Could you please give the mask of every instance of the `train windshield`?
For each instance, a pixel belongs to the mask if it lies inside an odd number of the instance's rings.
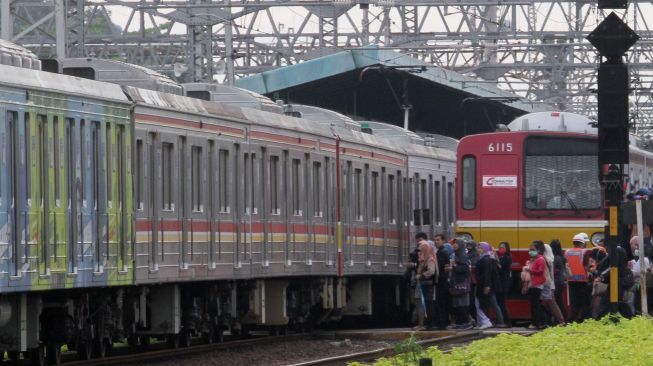
[[[578,212],[582,210],[595,210],[600,208],[602,204],[601,190],[598,178],[598,147],[596,141],[592,139],[543,136],[531,136],[525,141],[524,158],[524,189],[525,207],[529,210],[561,210]]]

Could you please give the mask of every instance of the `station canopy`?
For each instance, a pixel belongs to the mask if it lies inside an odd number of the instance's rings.
[[[238,79],[235,85],[286,103],[311,105],[334,110],[360,121],[378,121],[403,126],[405,106],[409,105],[409,130],[446,135],[458,138],[470,134],[492,131],[496,129],[497,124],[507,124],[515,118],[526,113],[549,110],[540,104],[535,104],[497,87],[492,83],[477,80],[421,61],[407,55],[374,47],[368,47],[344,51],[289,66],[283,67]]]

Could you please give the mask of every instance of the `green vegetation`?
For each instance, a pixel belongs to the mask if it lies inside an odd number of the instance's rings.
[[[456,349],[446,354],[434,347],[423,350],[419,357],[432,357],[434,366],[515,366],[538,365],[572,366],[583,365],[603,366],[612,365],[653,365],[653,320],[639,317],[631,320],[620,318],[605,318],[599,321],[589,320],[579,324],[571,324],[565,327],[553,327],[528,337],[514,334],[504,334],[476,341],[465,347]],[[378,360],[373,366],[409,366],[417,365],[415,350],[411,350],[407,355],[400,355],[394,358]],[[349,366],[361,366],[361,363],[353,363]]]

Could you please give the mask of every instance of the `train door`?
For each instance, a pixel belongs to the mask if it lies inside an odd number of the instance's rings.
[[[480,201],[481,231],[480,240],[490,242],[496,247],[502,240],[511,243],[518,243],[518,232],[514,230],[505,230],[506,224],[515,227],[519,214],[518,163],[517,155],[501,154],[483,154],[482,162],[479,166],[480,186],[479,203]]]
[[[208,208],[206,204],[207,200],[207,189],[206,178],[208,169],[206,169],[207,157],[207,148],[205,139],[189,138],[190,150],[190,190],[190,202],[187,223],[189,231],[187,260],[192,265],[202,265],[206,264],[206,255],[209,242],[207,233],[208,229],[206,222]]]
[[[157,141],[157,135],[154,133],[148,133],[147,138],[148,154],[147,163],[147,186],[147,216],[146,220],[150,220],[149,235],[149,251],[149,264],[150,270],[154,271],[158,270],[159,258],[159,232],[160,228],[159,211],[159,184],[162,180],[161,170],[159,168],[161,162],[159,147]]]
[[[179,245],[179,264],[182,269],[187,269],[189,264],[189,249],[189,206],[189,177],[188,167],[187,140],[185,136],[179,136],[179,149],[177,170],[179,174],[178,181],[179,202],[178,213],[181,226],[181,239]]]

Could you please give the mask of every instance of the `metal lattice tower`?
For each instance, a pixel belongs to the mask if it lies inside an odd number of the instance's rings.
[[[2,0],[0,10],[1,37],[29,47],[41,57],[68,56],[91,56],[117,59],[145,66],[176,77],[182,81],[217,80],[232,83],[235,78],[311,59],[346,49],[369,45],[398,50],[425,61],[493,83],[531,100],[549,103],[560,109],[596,116],[595,88],[598,56],[585,37],[606,16],[592,1],[524,0],[461,0],[454,3],[440,0],[269,0],[244,1],[224,0]],[[653,5],[650,1],[630,0],[628,9],[620,15],[642,37],[627,57],[631,73],[632,96],[631,118],[636,131],[645,135],[653,126],[653,70],[652,33],[649,24],[653,18]]]

